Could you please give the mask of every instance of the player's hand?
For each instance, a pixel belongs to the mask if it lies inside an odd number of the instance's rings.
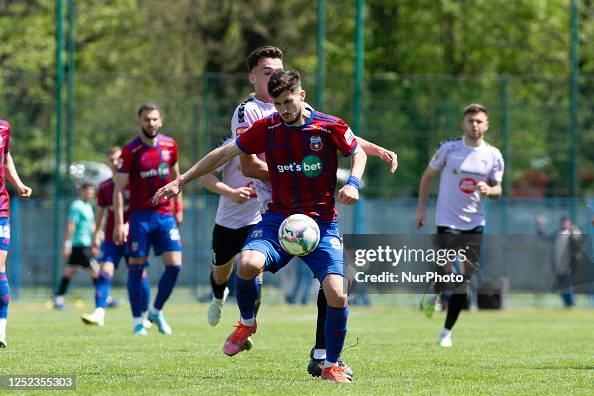
[[[350,185],[346,185],[338,191],[337,198],[338,202],[347,205],[351,205],[357,202],[359,198],[359,194],[358,190],[354,187]]]
[[[67,260],[71,254],[72,252],[72,247],[70,246],[64,246],[62,250],[62,256],[64,260]]]
[[[425,221],[425,212],[426,211],[418,209],[417,214],[415,219],[415,223],[416,229],[420,229],[424,225]]]
[[[384,149],[380,150],[380,154],[379,158],[391,165],[390,166],[390,172],[393,173],[397,170],[398,164],[398,157],[396,153],[392,151]]]
[[[235,189],[234,189],[230,197],[234,202],[241,204],[245,202],[250,199],[255,190],[251,187],[240,187]]]
[[[546,220],[544,215],[541,214],[536,217],[536,222],[538,227],[541,228],[545,226]]]
[[[594,228],[594,215],[593,214],[591,220],[591,224]]]
[[[491,188],[488,184],[483,181],[479,182],[478,181],[476,188],[480,193],[488,197],[491,192]]]
[[[183,223],[183,219],[184,219],[183,215],[183,211],[179,211],[175,213],[176,224],[177,223],[179,225]]]
[[[159,189],[154,195],[152,199],[152,203],[156,205],[163,199],[167,200],[172,198],[176,196],[181,192],[183,185],[183,180],[181,176]]]
[[[92,249],[95,250],[99,251],[99,248],[101,244],[101,239],[98,235],[97,237],[95,237],[92,245]]]
[[[120,225],[116,224],[115,226],[114,224],[113,237],[114,243],[117,245],[121,245],[125,243],[126,242],[127,234],[127,226],[125,225]]]
[[[31,197],[32,193],[32,189],[29,187],[23,184],[21,186],[17,187],[17,189],[18,197],[21,199],[28,199]]]

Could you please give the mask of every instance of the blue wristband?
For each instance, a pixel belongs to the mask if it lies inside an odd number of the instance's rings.
[[[361,184],[362,184],[360,179],[354,176],[350,176],[346,184],[352,186],[358,190],[359,188],[360,190]]]

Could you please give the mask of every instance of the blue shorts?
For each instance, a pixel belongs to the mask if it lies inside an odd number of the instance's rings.
[[[129,234],[125,252],[128,257],[145,257],[149,255],[149,250],[152,245],[155,255],[160,255],[165,252],[181,251],[182,247],[179,230],[174,216],[170,214],[161,214],[154,211],[134,211],[130,213],[129,226]]]
[[[112,241],[107,241],[102,243],[101,248],[101,253],[98,261],[99,263],[108,262],[112,263],[117,270],[121,259],[125,253],[125,245],[117,245]]]
[[[342,240],[339,233],[337,222],[316,221],[320,229],[320,242],[317,248],[308,255],[300,257],[308,266],[318,280],[322,283],[325,277],[330,274],[336,274],[344,276],[343,265],[343,249]],[[278,230],[285,217],[274,213],[267,212],[263,215],[262,219],[253,229],[242,250],[254,250],[263,253],[266,257],[266,263],[265,270],[274,273],[284,267],[293,257],[282,248],[278,241]]]
[[[7,251],[9,250],[10,242],[10,222],[8,217],[0,217],[0,250],[4,250]]]

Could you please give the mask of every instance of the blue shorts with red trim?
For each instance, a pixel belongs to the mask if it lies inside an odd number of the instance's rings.
[[[301,256],[300,259],[306,263],[315,276],[321,283],[327,275],[334,274],[344,276],[343,253],[343,246],[336,221],[326,222],[315,220],[320,229],[320,242],[317,248],[306,256]],[[278,239],[278,230],[285,217],[279,214],[267,212],[263,215],[262,219],[252,230],[242,250],[254,250],[263,253],[266,258],[265,270],[274,273],[284,267],[293,257],[280,246]]]

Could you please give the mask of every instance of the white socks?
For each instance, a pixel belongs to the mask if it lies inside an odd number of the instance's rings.
[[[448,336],[451,336],[451,330],[449,330],[444,327],[440,330],[439,338],[442,339]]]
[[[6,318],[2,318],[1,320],[0,318],[0,336],[5,336],[6,334],[6,328],[7,320]]]
[[[250,319],[245,319],[241,317],[240,320],[243,325],[251,327],[254,326],[255,320],[255,318],[253,317]]]
[[[326,350],[324,349],[314,349],[313,355],[313,359],[319,360],[327,358],[326,357]]]

